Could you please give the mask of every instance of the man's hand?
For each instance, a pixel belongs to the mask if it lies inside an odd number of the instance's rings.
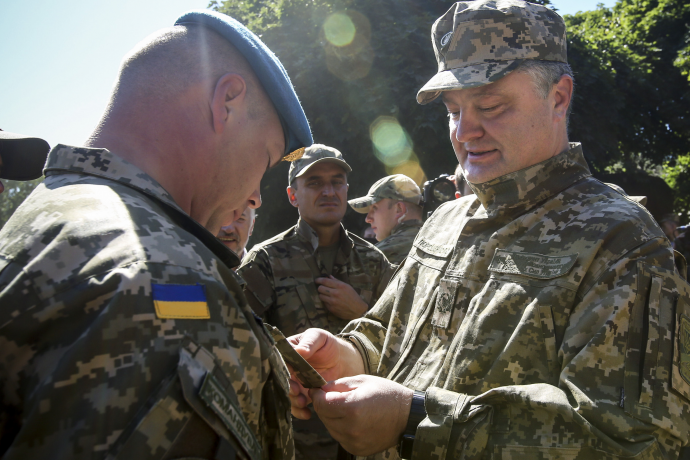
[[[349,320],[359,318],[366,313],[368,306],[350,285],[338,280],[332,276],[316,278],[315,282],[319,285],[318,290],[320,299],[331,313],[340,318]]]
[[[328,381],[364,373],[364,363],[358,350],[351,342],[336,337],[332,334],[324,330],[313,328],[286,339],[307,362]],[[312,416],[307,406],[311,401],[308,392],[294,376],[291,369],[290,396],[292,408],[292,414],[299,419],[308,419]]]
[[[352,377],[342,378],[329,383],[320,389],[311,389],[309,392],[312,399],[314,408],[332,436],[350,453],[360,456],[371,455],[396,445],[406,426],[413,394],[412,390],[392,381],[378,377],[366,375],[359,375]]]

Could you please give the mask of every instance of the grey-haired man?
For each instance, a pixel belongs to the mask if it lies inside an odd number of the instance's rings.
[[[333,436],[351,452],[365,456],[399,445],[401,456],[414,459],[479,458],[661,459],[676,458],[690,431],[690,288],[675,269],[672,249],[661,230],[640,204],[591,177],[579,144],[568,142],[567,122],[573,91],[573,78],[566,57],[565,25],[561,17],[544,7],[515,0],[458,2],[432,26],[432,39],[439,66],[437,74],[417,93],[420,104],[441,98],[448,112],[451,141],[464,174],[476,194],[440,206],[419,232],[409,256],[378,302],[364,318],[351,322],[338,337],[313,329],[290,340],[330,383],[307,394],[292,380],[293,415],[303,417],[308,397]]]

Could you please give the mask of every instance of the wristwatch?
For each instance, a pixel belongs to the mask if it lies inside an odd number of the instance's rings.
[[[410,411],[406,427],[401,438],[397,449],[399,454],[402,459],[410,459],[412,455],[414,441],[417,428],[421,421],[425,419],[427,415],[424,404],[425,398],[425,392],[418,391],[414,391],[413,398],[410,407]]]

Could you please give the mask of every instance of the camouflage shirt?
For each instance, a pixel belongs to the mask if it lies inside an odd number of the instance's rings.
[[[352,321],[345,331],[362,353],[368,372],[426,392],[427,418],[418,426],[412,459],[468,458],[475,459],[559,458],[576,460],[625,458],[650,459],[677,457],[681,444],[687,444],[690,426],[690,286],[678,276],[668,242],[645,208],[591,177],[579,144],[571,144],[571,149],[541,163],[473,187],[477,194],[444,204],[427,221],[414,242],[412,251],[378,302],[364,318]]]
[[[407,256],[410,251],[413,242],[422,225],[421,220],[408,220],[400,223],[393,228],[390,235],[376,245],[386,256],[391,263],[396,264],[400,264]]]
[[[317,251],[319,245],[317,233],[301,218],[297,225],[273,238],[254,246],[244,259],[237,273],[247,282],[245,289],[248,299],[257,313],[288,336],[296,334],[312,327],[318,327],[338,334],[349,321],[337,317],[328,311],[319,298],[315,278],[326,276],[326,270]],[[349,284],[369,306],[373,305],[382,293],[392,274],[392,267],[382,252],[366,241],[348,232],[341,225],[340,247],[336,255],[332,275],[339,280]],[[310,421],[294,420],[296,458],[335,458],[337,445],[313,411]]]
[[[187,457],[215,458],[236,452],[239,458],[293,458],[294,452],[289,410],[287,370],[265,330],[249,308],[233,271],[227,268],[239,262],[234,254],[177,206],[170,195],[152,178],[107,150],[56,146],[48,156],[45,181],[22,204],[0,232],[0,386],[1,392],[0,446],[6,459],[49,458],[91,459],[102,458],[153,459]]]

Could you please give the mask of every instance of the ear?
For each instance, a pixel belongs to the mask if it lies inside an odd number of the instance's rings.
[[[295,194],[295,190],[292,186],[288,186],[286,190],[290,204],[294,207],[298,207],[298,201]]]
[[[565,119],[571,100],[573,92],[573,79],[565,74],[553,88],[554,104],[554,121],[560,121]]]
[[[229,121],[244,105],[247,88],[246,83],[243,77],[237,74],[228,73],[224,75],[217,81],[211,103],[211,107],[213,126],[214,131],[218,134],[222,133]]]
[[[396,203],[396,216],[400,217],[401,216],[405,215],[407,212],[407,206],[404,202],[400,201]]]

